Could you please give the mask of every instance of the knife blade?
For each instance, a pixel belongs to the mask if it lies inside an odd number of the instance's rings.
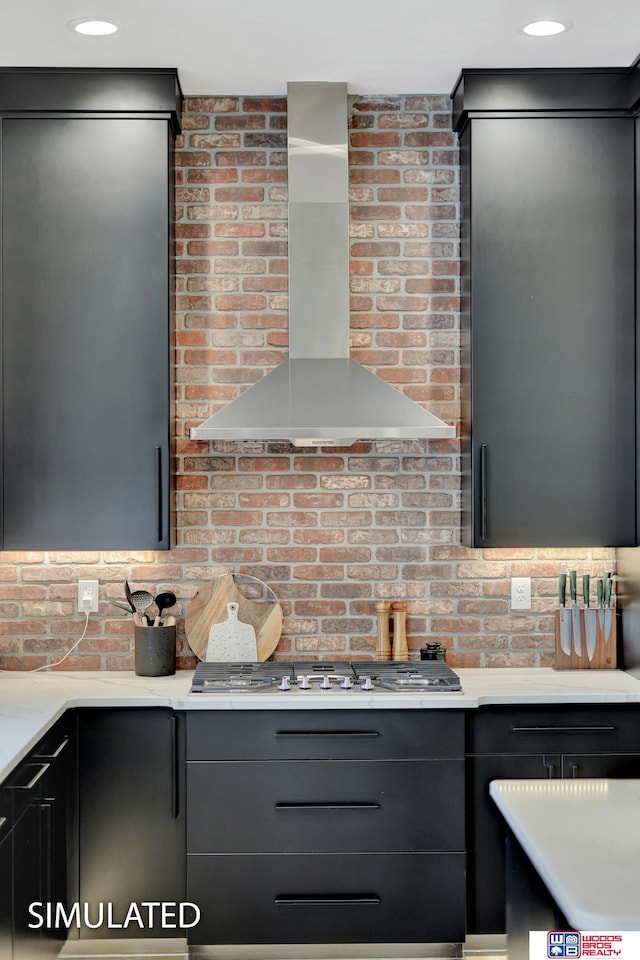
[[[600,577],[597,581],[597,593],[598,615],[598,620],[601,631],[604,631],[604,580]]]
[[[582,653],[581,624],[580,619],[580,610],[577,603],[577,572],[574,570],[569,573],[570,585],[570,593],[572,604],[572,627],[574,648],[577,655],[581,657]]]
[[[584,612],[585,622],[586,644],[588,659],[592,660],[595,652],[596,644],[597,627],[596,618],[596,611],[590,609],[590,574],[585,574],[582,579],[583,581],[583,596],[585,609]]]
[[[559,593],[559,606],[560,604],[559,617],[560,644],[562,652],[569,657],[571,651],[571,611],[565,608],[566,600],[566,583],[567,577],[564,573],[559,575],[558,589]]]

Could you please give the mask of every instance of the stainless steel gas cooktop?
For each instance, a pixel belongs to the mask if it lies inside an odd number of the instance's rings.
[[[192,694],[243,694],[280,691],[284,694],[294,691],[343,691],[348,694],[375,691],[435,693],[461,691],[460,679],[442,660],[416,661],[293,662],[235,663],[201,662],[196,669],[191,689]]]

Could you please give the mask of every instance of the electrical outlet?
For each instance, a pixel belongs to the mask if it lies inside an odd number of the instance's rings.
[[[513,577],[511,580],[511,606],[512,610],[527,610],[531,609],[531,577]]]
[[[98,588],[99,584],[97,580],[78,580],[78,608],[80,612],[88,612],[90,613],[98,611]]]

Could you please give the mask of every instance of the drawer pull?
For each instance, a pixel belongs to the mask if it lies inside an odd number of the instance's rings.
[[[69,737],[65,736],[58,746],[58,747],[53,750],[47,749],[46,744],[41,751],[33,754],[34,757],[46,759],[57,759],[69,743]]]
[[[10,783],[6,785],[11,789],[29,790],[33,788],[44,774],[50,767],[49,763],[38,764],[40,768],[37,773],[33,776],[29,782],[25,784],[15,783]]]
[[[279,896],[275,898],[275,904],[279,906],[318,906],[353,905],[357,906],[364,905],[379,905],[381,901],[379,896],[372,894],[356,894],[352,895],[336,895],[316,896],[314,895],[306,897],[294,896]]]
[[[536,726],[512,727],[512,733],[518,733],[610,733],[615,732],[616,727],[612,725],[574,726]]]
[[[380,804],[373,802],[332,802],[289,803],[285,802],[275,803],[275,810],[380,810]]]
[[[276,731],[275,738],[376,738],[380,736],[380,733],[376,731]]]

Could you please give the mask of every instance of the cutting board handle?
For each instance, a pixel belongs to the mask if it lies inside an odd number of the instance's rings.
[[[227,607],[228,619],[236,621],[238,620],[239,604],[236,602],[228,602]]]

